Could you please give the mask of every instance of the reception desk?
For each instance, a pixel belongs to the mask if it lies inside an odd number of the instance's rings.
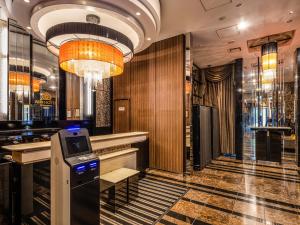
[[[51,157],[51,141],[46,141],[44,142],[39,142],[22,144],[12,145],[3,146],[2,149],[11,152],[12,158],[15,162],[22,164],[29,164],[37,162],[49,160]],[[90,137],[90,139],[93,151],[94,151],[100,155],[105,153],[105,149],[113,148],[114,147],[128,145],[144,141],[146,141],[148,133],[146,132],[132,132],[128,133],[124,133],[106,135],[94,136]]]
[[[285,131],[288,131],[292,129],[289,127],[250,127],[250,129],[255,131],[256,149],[256,160],[270,161],[275,162],[281,163],[282,153],[282,135],[283,137]]]
[[[2,146],[2,150],[3,150],[11,154],[12,160],[10,177],[11,177],[10,191],[12,211],[14,212],[13,218],[15,219],[14,224],[21,224],[21,217],[34,214],[34,203],[33,203],[35,188],[38,183],[47,189],[50,189],[50,175],[51,141],[46,141],[44,142],[40,142]],[[90,137],[92,149],[98,156],[100,161],[100,174],[107,173],[116,169],[125,167],[126,168],[136,169],[141,171],[149,167],[148,132],[132,132],[128,133],[125,133],[95,136]]]

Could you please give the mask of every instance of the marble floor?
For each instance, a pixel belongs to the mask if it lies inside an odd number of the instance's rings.
[[[181,196],[178,200],[160,219],[157,224],[218,224],[228,224],[233,225],[240,224],[259,225],[263,224],[272,225],[300,225],[300,178],[295,163],[289,160],[280,165],[276,163],[247,160],[243,161],[225,157],[219,157],[204,169],[202,171],[188,175],[176,175],[164,172],[153,170],[149,171],[147,176],[179,187],[188,187],[187,192]]]

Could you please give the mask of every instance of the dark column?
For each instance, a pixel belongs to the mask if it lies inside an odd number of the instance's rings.
[[[297,155],[297,163],[299,167],[300,165],[300,156],[299,147],[300,141],[299,137],[300,131],[300,87],[299,89],[300,82],[300,78],[299,80],[300,74],[300,48],[296,49],[296,55],[295,53],[296,58],[296,62],[295,87],[295,108],[296,106],[295,113],[295,126],[296,140],[296,144],[295,151]]]
[[[59,113],[59,120],[66,120],[66,72],[60,68],[59,69],[59,99],[58,97],[59,104],[59,109],[58,107]]]
[[[243,119],[242,108],[243,102],[242,104],[242,99],[243,91],[242,93],[243,87],[242,81],[243,79],[242,75],[243,73],[243,59],[238,59],[235,61],[234,68],[235,66],[234,71],[235,72],[234,77],[235,99],[235,148],[236,158],[238,159],[242,159],[243,157]]]

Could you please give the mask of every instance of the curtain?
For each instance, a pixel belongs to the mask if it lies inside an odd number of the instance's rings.
[[[203,97],[203,104],[207,106],[212,106],[217,108],[218,110],[220,125],[220,141],[221,153],[228,153],[235,154],[235,102],[234,79],[234,64],[231,64],[223,66],[210,68],[201,70],[206,79],[206,89],[205,93]]]

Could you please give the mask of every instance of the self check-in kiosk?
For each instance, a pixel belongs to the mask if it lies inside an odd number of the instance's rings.
[[[99,160],[97,156],[93,154],[87,129],[76,129],[62,130],[53,136],[51,140],[51,225],[99,225],[100,221],[100,202],[99,197],[100,193],[99,174]]]

